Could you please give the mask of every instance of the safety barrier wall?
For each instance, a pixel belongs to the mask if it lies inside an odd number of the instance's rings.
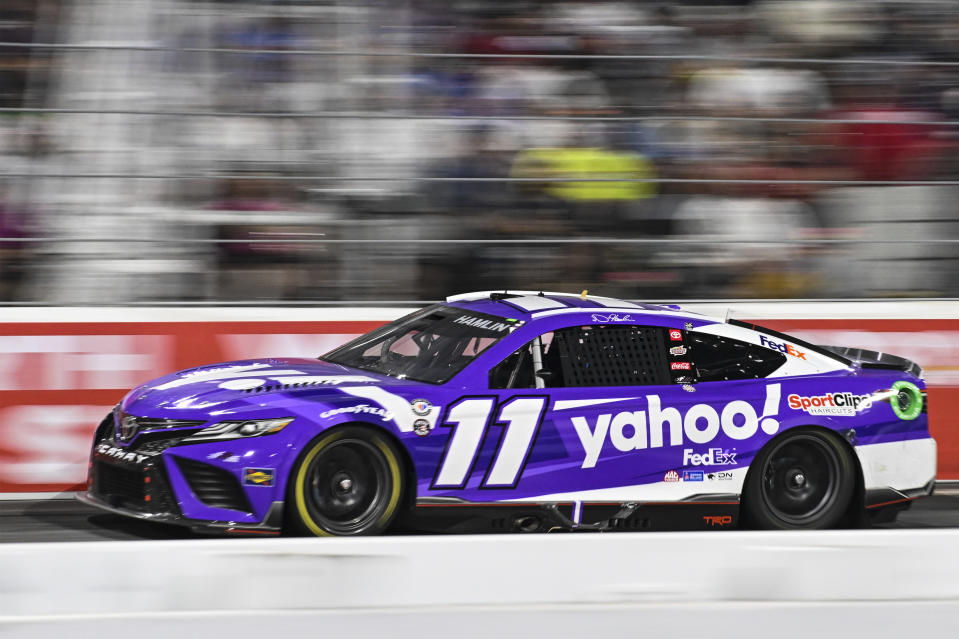
[[[90,442],[95,426],[130,387],[162,374],[206,363],[269,356],[315,356],[404,313],[411,308],[84,308],[0,308],[0,493],[13,494],[77,490],[84,480]],[[931,429],[939,444],[939,479],[959,479],[959,301],[865,301],[857,302],[739,302],[688,304],[690,310],[751,320],[817,343],[853,346],[899,354],[923,365],[929,387]]]
[[[920,631],[924,638],[954,637],[959,601],[959,532],[950,530],[809,532],[636,533],[316,539],[164,541],[0,545],[0,628],[17,637],[108,636],[169,637],[171,632],[220,636],[257,632],[349,636],[486,637],[495,636],[628,636],[641,627],[643,635],[693,637],[730,635],[749,637],[848,636],[897,637]]]

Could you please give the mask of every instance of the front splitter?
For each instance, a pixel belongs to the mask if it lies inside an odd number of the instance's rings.
[[[108,503],[88,491],[76,493],[76,497],[79,501],[102,510],[123,516],[145,521],[183,526],[198,532],[220,534],[243,535],[278,535],[282,532],[283,510],[284,502],[273,502],[270,507],[264,520],[258,524],[250,524],[241,522],[213,520],[197,520],[167,513],[147,513],[115,506]]]

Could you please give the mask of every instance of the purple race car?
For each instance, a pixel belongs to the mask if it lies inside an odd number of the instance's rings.
[[[670,307],[593,296],[527,292],[484,292],[457,296],[394,321],[317,359],[274,359],[225,363],[182,371],[138,386],[99,424],[92,450],[86,503],[133,517],[231,533],[277,533],[283,530],[319,535],[377,534],[393,528],[442,531],[495,531],[709,529],[745,524],[762,528],[824,528],[890,518],[916,497],[932,493],[937,445],[929,435],[921,369],[906,359],[857,349],[818,346],[750,324],[720,320]]]

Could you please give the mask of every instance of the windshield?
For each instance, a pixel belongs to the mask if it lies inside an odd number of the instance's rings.
[[[414,313],[354,340],[320,358],[326,361],[406,379],[438,384],[446,382],[479,355],[524,322],[464,310],[442,305],[436,305]]]

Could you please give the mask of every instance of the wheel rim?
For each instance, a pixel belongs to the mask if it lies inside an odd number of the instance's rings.
[[[839,456],[835,449],[819,437],[810,434],[794,436],[784,441],[773,449],[762,471],[762,497],[769,510],[779,519],[793,525],[802,525],[814,520],[835,502],[839,494],[841,473]]]
[[[310,463],[306,470],[305,501],[310,515],[319,526],[333,534],[349,534],[362,530],[378,518],[387,507],[390,477],[388,464],[379,450],[371,443],[358,439],[342,439],[329,443]]]

